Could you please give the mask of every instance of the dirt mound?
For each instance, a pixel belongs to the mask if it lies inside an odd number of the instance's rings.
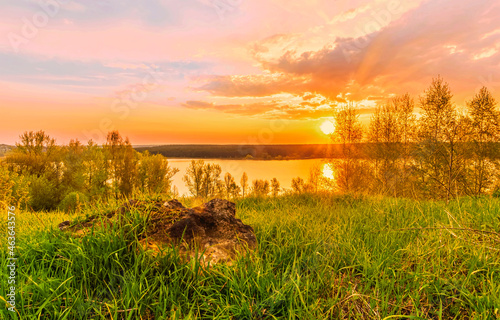
[[[192,208],[186,208],[177,199],[166,202],[156,202],[137,200],[131,200],[126,203],[116,210],[105,215],[98,215],[92,216],[83,221],[76,223],[65,221],[58,225],[61,230],[72,233],[76,236],[84,235],[96,228],[107,228],[116,224],[120,225],[123,216],[132,209],[142,212],[147,215],[146,231],[141,236],[140,244],[144,247],[160,253],[165,247],[177,246],[182,255],[191,258],[195,256],[196,248],[200,252],[202,261],[214,263],[233,260],[238,252],[256,249],[257,241],[252,227],[244,224],[241,220],[235,217],[235,204],[229,201],[220,199],[214,199],[202,205]]]

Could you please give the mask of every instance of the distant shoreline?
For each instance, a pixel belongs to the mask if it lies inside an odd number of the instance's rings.
[[[152,154],[160,154],[169,159],[173,159],[238,160],[297,160],[320,159],[341,159],[345,158],[342,144],[280,144],[258,145],[221,145],[213,144],[209,145],[201,144],[175,144],[171,145],[137,145],[132,147],[137,151],[142,153],[147,151]],[[351,151],[356,155],[355,158],[362,159],[371,159],[371,151],[377,144],[365,142],[353,144]],[[15,146],[0,144],[0,158],[4,158]],[[500,159],[500,151],[493,153],[492,157],[496,159]],[[500,150],[500,143],[493,143],[498,146],[496,150]]]
[[[153,154],[161,154],[167,158],[194,159],[217,159],[240,160],[298,160],[313,159],[336,158],[342,157],[342,145],[338,144],[295,144],[279,145],[274,145],[173,145],[151,146],[137,146],[133,148],[137,151],[142,152],[148,151]]]
[[[259,145],[193,144],[173,144],[171,145],[137,145],[132,147],[137,151],[142,152],[148,151],[152,154],[161,154],[167,158],[174,159],[204,159],[249,160],[299,160],[314,159],[337,158],[342,158],[342,145],[338,144],[281,144]],[[2,144],[0,150],[0,157],[5,156],[16,146]],[[359,146],[360,150],[364,148]]]

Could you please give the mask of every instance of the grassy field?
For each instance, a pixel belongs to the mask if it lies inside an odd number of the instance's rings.
[[[223,265],[204,267],[195,261],[183,263],[174,250],[170,248],[163,257],[155,257],[149,252],[141,251],[135,240],[144,227],[144,215],[131,211],[129,226],[114,233],[99,233],[81,238],[73,238],[63,234],[56,228],[57,223],[75,217],[60,213],[17,213],[17,248],[18,256],[17,313],[8,312],[2,305],[3,319],[286,319],[500,319],[500,200],[488,198],[462,199],[447,204],[439,202],[420,202],[402,199],[321,195],[299,195],[262,199],[248,198],[237,202],[237,216],[254,227],[260,247],[254,254],[242,257],[233,266]],[[6,299],[7,251],[5,244],[7,224],[3,213],[0,230],[2,235],[0,300]],[[79,216],[112,210],[111,206],[90,208]]]

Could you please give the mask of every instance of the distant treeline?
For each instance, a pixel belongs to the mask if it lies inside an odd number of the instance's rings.
[[[148,151],[152,154],[161,154],[168,158],[182,158],[205,159],[262,159],[266,160],[303,159],[326,158],[342,158],[342,144],[291,144],[289,145],[167,145],[147,147],[135,147],[135,150],[141,152]],[[363,146],[359,145],[360,151],[363,151]]]
[[[134,147],[135,151],[142,152],[148,151],[151,154],[160,154],[167,158],[210,159],[244,159],[267,160],[315,159],[344,159],[343,144],[288,144],[286,145],[171,145],[149,146]],[[361,159],[373,159],[373,149],[377,148],[377,143],[358,143],[352,146],[354,157]],[[473,145],[468,146],[466,142],[461,142],[463,150],[473,150]],[[492,143],[495,147],[489,148],[492,150],[499,150],[500,143]],[[418,148],[417,144],[411,144],[412,149]],[[500,159],[500,153],[492,156]],[[468,157],[473,156],[469,152]]]

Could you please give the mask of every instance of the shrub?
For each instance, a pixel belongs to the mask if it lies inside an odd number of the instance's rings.
[[[39,177],[33,176],[31,177],[30,192],[30,197],[29,204],[32,209],[37,211],[44,210],[52,210],[56,209],[61,200],[61,194],[62,196],[61,188],[53,182],[44,176]]]
[[[12,200],[14,205],[15,203],[16,208],[22,209],[26,209],[30,201],[30,181],[31,181],[29,176],[20,175],[16,173],[11,173],[11,179],[13,183],[12,190]]]
[[[14,184],[6,167],[0,163],[0,209],[2,209],[10,205],[11,203],[12,193],[12,189]]]
[[[80,192],[69,192],[64,198],[59,205],[59,209],[64,211],[67,212],[72,212],[79,211],[86,202],[88,202],[88,199],[86,195]]]

